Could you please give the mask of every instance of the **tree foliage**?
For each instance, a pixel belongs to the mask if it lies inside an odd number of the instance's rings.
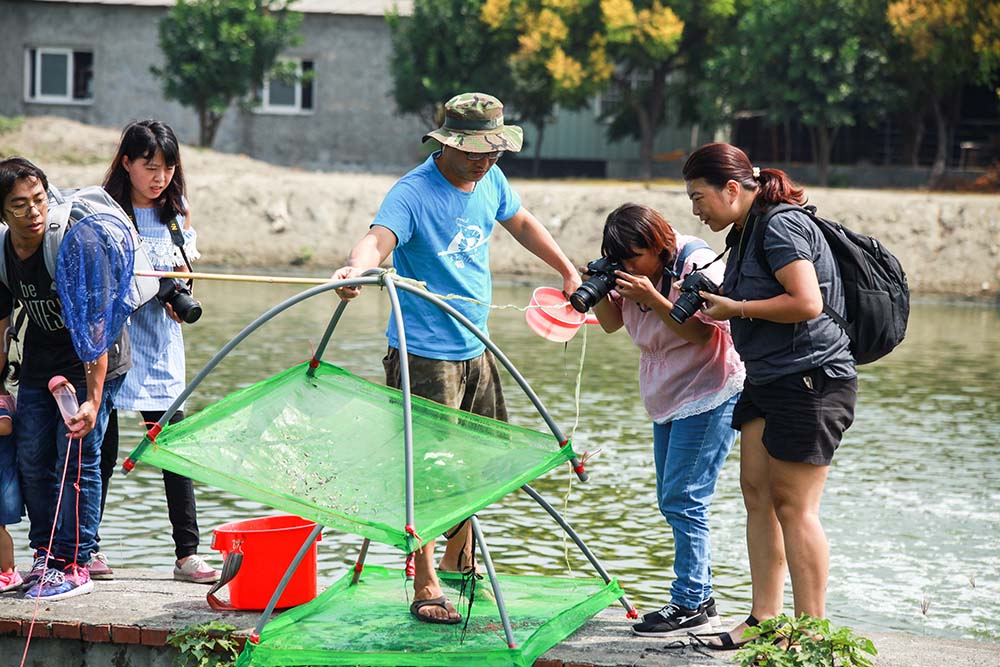
[[[479,91],[495,95],[505,102],[504,96],[512,89],[505,56],[514,50],[514,42],[487,29],[480,19],[482,0],[414,0],[412,14],[404,17],[393,11],[387,15],[393,48],[391,63],[394,86],[393,94],[399,109],[404,112],[418,114],[429,125],[440,123],[444,102],[460,92]]]
[[[797,119],[810,129],[820,183],[826,183],[832,147],[838,129],[879,118],[893,102],[895,90],[887,82],[888,57],[885,44],[888,34],[883,0],[801,0],[797,2],[782,0],[759,0],[747,6],[737,22],[730,42],[719,50],[710,67],[709,79],[717,97],[723,101],[727,112],[750,111],[761,113],[774,125]]]
[[[603,37],[598,30],[600,13],[596,4],[570,0],[486,0],[482,9],[481,20],[501,42],[517,45],[506,57],[511,86],[508,101],[515,110],[519,119],[535,125],[538,135],[535,147],[535,173],[537,173],[545,126],[557,107],[578,110],[606,85],[613,72],[613,66],[608,60]]]
[[[165,96],[195,109],[199,118],[201,146],[212,145],[223,115],[234,101],[243,98],[260,87],[267,76],[272,75],[286,79],[295,75],[288,67],[277,65],[279,53],[300,41],[298,31],[303,15],[288,9],[294,0],[178,0],[159,23],[159,44],[167,62],[163,68],[152,67],[153,73],[162,80]]]
[[[962,88],[969,83],[992,83],[991,78],[1000,66],[1000,0],[894,0],[887,6],[887,16],[893,32],[903,47],[904,60],[896,64],[909,84],[908,97],[911,103],[921,100],[920,107],[929,106],[937,127],[937,149],[930,182],[935,183],[944,173],[956,122],[959,115]]]
[[[672,91],[676,96],[678,107],[689,120],[699,115],[698,106],[678,83],[681,78],[690,80],[699,74],[706,48],[719,42],[719,36],[736,12],[735,0],[599,0],[603,21],[603,31],[609,57],[616,65],[613,83],[625,102],[615,113],[609,131],[613,138],[632,134],[640,140],[641,175],[645,178],[651,177],[654,139],[658,130],[665,122],[668,96]]]

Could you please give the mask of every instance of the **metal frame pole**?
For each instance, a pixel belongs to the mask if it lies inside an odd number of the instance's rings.
[[[476,516],[472,515],[470,519],[474,535],[480,548],[490,581],[507,642],[509,648],[518,648],[514,638],[512,628],[502,595],[488,547]]]
[[[413,444],[411,395],[408,364],[408,352],[401,308],[395,282],[390,278],[383,283],[389,296],[392,312],[398,331],[400,363],[400,388],[403,399],[405,490],[405,531],[408,535],[408,545],[410,554],[420,547],[415,526],[414,501]]]
[[[299,565],[312,545],[323,529],[323,525],[317,524],[316,525],[291,562],[261,615],[249,639],[252,643],[257,644],[262,630]]]
[[[314,353],[313,357],[307,370],[307,376],[313,377],[330,339],[349,301],[342,300],[335,311]]]
[[[354,567],[354,571],[351,582],[351,585],[357,585],[364,567],[364,563],[367,555],[368,550],[371,540],[364,537],[359,555]]]
[[[550,514],[570,537],[606,583],[611,583],[611,578],[599,561],[571,526],[565,520],[558,511],[536,492],[531,486],[527,484],[520,487]],[[637,612],[625,594],[618,599],[626,610],[629,618],[637,618]]]

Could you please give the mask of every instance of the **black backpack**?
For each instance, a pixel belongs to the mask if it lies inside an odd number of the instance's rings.
[[[764,253],[763,242],[764,233],[771,218],[783,211],[797,211],[805,213],[821,231],[831,249],[840,271],[844,291],[846,312],[844,317],[825,303],[823,309],[848,335],[851,341],[851,351],[857,364],[867,364],[885,356],[904,340],[909,312],[909,290],[905,274],[898,259],[875,238],[859,234],[838,223],[816,216],[816,207],[779,204],[760,217],[755,225],[753,247],[762,266],[773,273]]]

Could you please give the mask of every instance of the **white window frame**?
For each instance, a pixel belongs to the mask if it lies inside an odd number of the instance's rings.
[[[25,73],[24,78],[25,83],[24,96],[26,102],[30,103],[76,105],[90,105],[94,104],[94,98],[79,99],[73,98],[74,70],[74,52],[85,52],[93,54],[93,50],[55,47],[26,47],[24,54]],[[66,88],[67,92],[65,96],[45,95],[41,94],[42,86],[42,68],[41,63],[43,55],[63,55],[67,61],[67,73]],[[35,81],[31,82],[32,66],[34,66]],[[31,96],[32,84],[34,84],[35,96]],[[35,60],[32,64],[32,51],[34,51]]]
[[[300,58],[286,58],[281,61],[285,63],[294,62],[296,66],[296,75],[298,79],[294,84],[295,101],[293,105],[272,105],[269,100],[270,92],[270,79],[265,77],[259,95],[259,104],[255,111],[262,114],[289,115],[312,115],[315,111],[315,79],[309,83],[313,86],[313,107],[308,109],[302,108],[302,61],[309,61],[313,63],[313,73],[315,69],[315,59],[302,57]]]

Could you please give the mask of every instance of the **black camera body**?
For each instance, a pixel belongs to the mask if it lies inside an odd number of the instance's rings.
[[[624,267],[620,261],[607,257],[602,257],[588,263],[587,270],[590,276],[570,297],[570,302],[574,309],[580,312],[585,312],[594,306],[609,293],[616,283],[615,271],[624,271]]]
[[[174,312],[180,319],[189,324],[197,321],[202,316],[202,307],[192,296],[191,288],[183,281],[175,278],[160,278],[159,287],[156,297],[162,304],[171,306]]]
[[[680,295],[674,303],[673,308],[669,315],[677,324],[682,324],[707,301],[700,296],[698,292],[707,292],[713,294],[719,294],[719,287],[699,271],[692,271],[684,279],[680,287]]]

